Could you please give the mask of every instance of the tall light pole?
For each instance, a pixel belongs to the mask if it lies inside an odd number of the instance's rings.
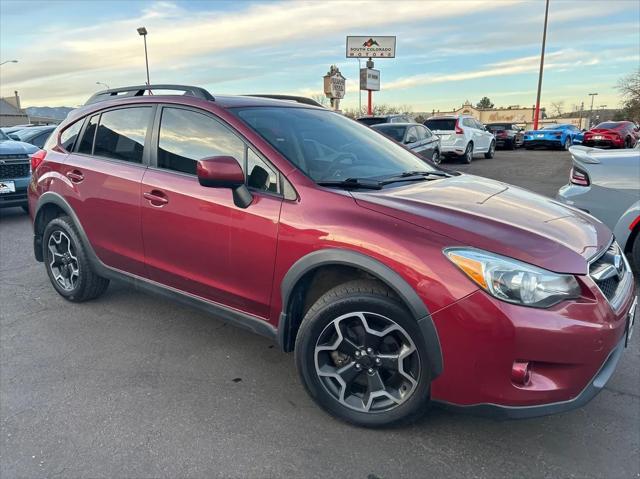
[[[358,64],[359,66],[357,79],[358,83],[359,93],[359,103],[358,116],[362,116],[362,93],[361,95],[362,90],[360,88],[361,60],[362,59],[358,58]]]
[[[593,127],[592,126],[593,120],[593,111],[594,97],[598,95],[598,93],[590,93],[587,95],[591,96],[590,116],[589,117],[589,128]]]
[[[0,63],[0,67],[1,66],[8,63],[18,63],[18,60],[14,60],[16,59],[12,60],[8,60]]]
[[[101,85],[105,87],[106,90],[109,90],[110,88],[108,84],[102,82],[96,81],[97,86],[98,85]]]
[[[145,57],[146,71],[147,81],[147,85],[150,85],[148,60],[147,47],[146,37],[148,32],[147,31],[145,27],[141,27],[137,28],[137,33],[138,31],[139,35],[143,36],[144,41]]]
[[[538,84],[537,91],[537,96],[535,108],[534,119],[534,124],[533,129],[536,130],[538,129],[538,125],[540,108],[540,104],[542,81],[543,75],[544,59],[546,42],[547,26],[548,20],[549,0],[546,0],[544,23],[542,46],[541,55],[539,74]]]

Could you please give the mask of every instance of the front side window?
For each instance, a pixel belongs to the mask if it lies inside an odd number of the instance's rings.
[[[142,163],[142,159],[145,139],[152,112],[152,107],[134,107],[107,111],[102,113],[96,134],[93,155],[133,163]]]
[[[377,178],[400,174],[409,171],[437,171],[400,145],[357,122],[330,111],[298,107],[249,107],[230,110],[268,142],[288,160],[315,181],[337,181],[349,178]],[[310,148],[310,143],[317,147]]]
[[[254,151],[249,148],[247,154],[247,166],[246,170],[247,186],[254,189],[275,193],[279,193],[278,182],[278,174],[258,156]]]
[[[194,111],[176,108],[163,108],[159,134],[158,153],[158,167],[189,174],[196,174],[197,161],[208,157],[219,156],[232,156],[243,166],[244,160],[244,144],[240,139],[221,124],[208,116]]]

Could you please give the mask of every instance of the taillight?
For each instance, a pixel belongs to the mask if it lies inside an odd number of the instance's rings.
[[[574,166],[571,170],[570,177],[570,183],[581,186],[590,186],[590,181],[588,173],[581,169]]]
[[[463,135],[464,134],[464,130],[459,126],[459,119],[457,119],[455,125],[455,134],[459,135]]]
[[[31,160],[31,168],[32,172],[36,170],[39,165],[44,161],[46,154],[46,150],[40,150],[30,156]]]

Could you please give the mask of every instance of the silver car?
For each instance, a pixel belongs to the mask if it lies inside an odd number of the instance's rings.
[[[586,211],[607,225],[612,231],[621,248],[632,256],[636,269],[640,272],[640,142],[634,149],[618,150],[605,150],[580,146],[574,146],[569,149],[572,156],[573,165],[570,175],[570,182],[559,190],[557,198],[560,202]]]

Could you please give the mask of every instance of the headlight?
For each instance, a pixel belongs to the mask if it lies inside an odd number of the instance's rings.
[[[574,276],[555,273],[509,258],[495,254],[471,248],[449,248],[444,250],[445,255],[472,280],[487,292],[498,299],[508,302],[534,307],[543,308],[549,307],[567,299],[580,297],[580,287]]]

